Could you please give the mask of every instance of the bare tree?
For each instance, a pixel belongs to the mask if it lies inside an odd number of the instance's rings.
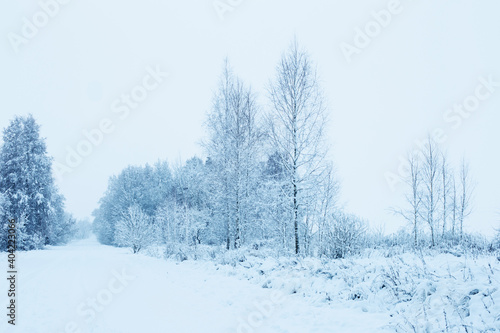
[[[286,171],[287,180],[290,186],[291,209],[293,213],[293,222],[295,246],[295,253],[299,254],[300,250],[299,239],[299,223],[301,204],[301,193],[307,185],[321,170],[326,151],[323,141],[326,117],[322,94],[319,89],[316,75],[308,56],[304,51],[300,50],[298,44],[294,41],[277,66],[277,73],[276,77],[269,87],[269,94],[272,105],[272,111],[269,116],[270,136],[271,141],[282,157],[282,164]]]
[[[434,247],[435,243],[436,216],[439,199],[439,153],[435,143],[429,135],[425,148],[424,154],[423,173],[422,172],[423,179],[424,191],[423,200],[425,211],[424,219],[426,220],[429,226],[431,234],[431,246]]]
[[[318,243],[319,253],[325,254],[327,240],[327,236],[329,232],[329,219],[333,214],[336,209],[336,205],[339,192],[339,184],[337,180],[334,176],[334,170],[331,164],[324,175],[323,181],[321,183],[321,187],[319,191],[320,198],[319,202],[318,221],[317,225],[318,235]]]
[[[463,236],[463,225],[464,221],[472,212],[472,200],[473,190],[474,190],[471,177],[469,171],[469,166],[463,158],[460,170],[460,194],[459,203],[458,216],[460,231],[460,240]]]
[[[443,154],[442,157],[441,172],[442,182],[441,186],[442,192],[442,236],[444,239],[446,231],[447,223],[449,213],[449,203],[448,199],[450,195],[451,189],[451,174],[449,170],[449,166],[445,154]]]
[[[409,169],[408,175],[404,181],[409,187],[409,193],[405,194],[406,201],[411,208],[405,210],[401,209],[395,209],[393,212],[400,215],[411,224],[413,230],[414,248],[418,247],[418,227],[421,216],[422,197],[421,186],[421,182],[422,182],[420,165],[418,156],[414,153],[410,153],[407,160]]]
[[[458,207],[457,192],[455,175],[453,175],[451,179],[452,185],[451,183],[452,191],[451,212],[451,224],[452,222],[451,230],[452,238],[455,239],[456,231],[456,223],[457,219]]]

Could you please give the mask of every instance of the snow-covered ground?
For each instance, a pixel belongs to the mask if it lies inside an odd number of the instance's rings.
[[[132,254],[130,250],[99,245],[94,238],[44,250],[18,253],[19,285],[17,326],[8,325],[5,315],[0,325],[0,332],[52,333],[73,332],[174,332],[217,332],[254,333],[283,332],[472,332],[500,331],[500,263],[495,256],[483,257],[460,256],[441,254],[434,256],[420,256],[409,254],[387,257],[378,252],[363,259],[324,261],[316,259],[270,258],[255,250],[245,254],[238,252],[216,255],[214,260],[179,261]],[[0,286],[6,304],[7,281],[2,278]],[[6,253],[1,253],[0,260],[7,263]]]
[[[346,307],[345,302],[314,302],[298,293],[293,294],[286,290],[266,288],[245,279],[235,272],[231,277],[228,265],[223,269],[209,262],[186,261],[181,263],[132,254],[129,249],[121,249],[101,245],[92,239],[72,243],[66,246],[51,247],[45,250],[18,253],[19,280],[18,285],[18,311],[17,324],[14,328],[8,325],[5,314],[0,324],[0,332],[52,333],[73,332],[101,332],[105,333],[122,332],[190,332],[245,332],[374,332],[391,331],[386,326],[391,318],[386,312],[365,312],[359,307]],[[7,281],[2,278],[0,285],[2,292],[2,304],[6,304]],[[1,253],[0,260],[7,265],[6,253]]]
[[[331,260],[284,258],[278,259],[259,257],[258,250],[246,255],[236,254],[236,260],[222,259],[230,264],[221,265],[220,270],[231,276],[239,276],[265,288],[280,290],[288,295],[299,295],[318,307],[339,307],[366,312],[365,325],[361,332],[372,332],[376,330],[376,322],[371,320],[368,314],[375,315],[383,321],[383,313],[389,316],[387,329],[398,332],[500,332],[500,258],[495,255],[447,254],[430,251],[427,255],[408,253],[393,255],[390,250],[364,254],[362,258],[342,260]]]

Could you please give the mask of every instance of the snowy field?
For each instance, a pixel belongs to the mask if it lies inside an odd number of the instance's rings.
[[[364,259],[333,261],[283,259],[278,260],[258,256],[258,251],[244,256],[233,253],[213,261],[164,259],[132,254],[130,250],[100,245],[94,238],[44,250],[18,253],[19,278],[18,323],[14,329],[3,320],[0,326],[0,332],[52,333],[67,332],[245,332],[482,332],[500,330],[500,262],[494,257],[459,257],[449,254],[432,257],[405,255],[386,258],[378,253]],[[0,289],[7,290],[6,280],[1,280]],[[6,255],[2,252],[1,259],[6,263]]]
[[[309,303],[321,307],[340,307],[364,312],[368,314],[389,316],[388,323],[384,328],[397,332],[491,332],[500,331],[500,259],[493,256],[480,256],[453,254],[417,255],[408,253],[388,256],[387,253],[376,252],[371,254],[365,254],[366,258],[341,260],[298,259],[262,259],[247,255],[244,261],[232,266],[225,265],[222,269],[228,276],[235,275],[247,279],[263,287],[280,290],[288,295],[299,295],[306,298]],[[363,332],[375,332],[374,322],[367,315]],[[353,326],[346,325],[354,332],[359,331]],[[329,328],[324,332],[337,332],[338,330]]]
[[[130,253],[130,249],[121,249],[100,245],[93,239],[73,243],[67,246],[54,247],[44,250],[18,253],[19,278],[18,323],[13,330],[3,319],[0,328],[0,332],[53,333],[66,332],[97,332],[102,333],[129,332],[337,332],[384,331],[383,326],[388,323],[389,317],[382,313],[365,313],[358,309],[345,308],[343,304],[316,304],[303,297],[265,288],[216,269],[213,264],[194,262],[177,263]],[[7,290],[6,280],[2,280],[0,290]],[[6,263],[6,255],[2,252],[1,259]]]

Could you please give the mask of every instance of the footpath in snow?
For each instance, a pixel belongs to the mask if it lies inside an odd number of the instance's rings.
[[[188,261],[180,263],[133,254],[129,250],[100,245],[94,238],[75,242],[66,246],[50,247],[44,250],[17,253],[18,279],[17,318],[15,327],[7,323],[7,309],[3,306],[5,314],[1,316],[0,332],[47,333],[83,332],[108,333],[166,332],[213,333],[324,332],[376,332],[391,331],[387,326],[390,320],[389,313],[367,313],[358,308],[345,308],[345,302],[333,302],[317,304],[299,294],[290,294],[284,290],[267,288],[226,273],[227,269],[219,270],[212,263]],[[1,279],[0,286],[2,305],[7,303],[7,279]],[[7,253],[0,253],[0,260],[7,266]]]

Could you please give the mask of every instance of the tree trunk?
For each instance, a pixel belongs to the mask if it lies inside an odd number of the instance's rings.
[[[293,189],[294,201],[294,226],[295,246],[295,254],[299,254],[300,249],[299,246],[299,242],[298,223],[298,204],[297,195],[298,193],[297,186],[294,179]]]

